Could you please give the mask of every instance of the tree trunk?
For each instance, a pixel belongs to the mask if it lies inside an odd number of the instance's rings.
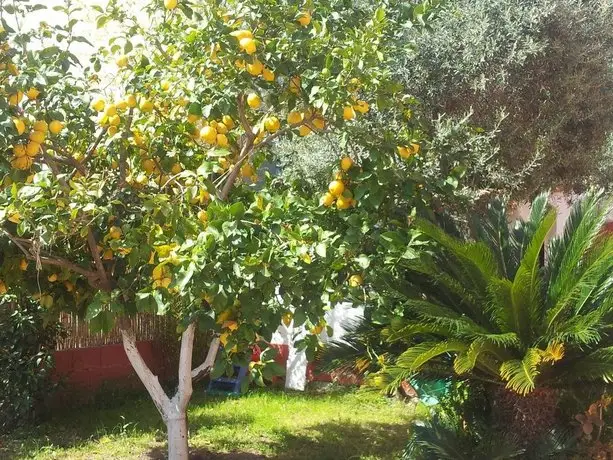
[[[175,418],[171,418],[166,421],[168,440],[168,456],[169,460],[187,460],[189,455],[187,418],[185,412],[182,417],[179,415]]]
[[[126,354],[135,371],[146,388],[167,427],[168,441],[168,460],[187,460],[189,455],[188,439],[187,408],[192,395],[192,371],[191,366],[195,328],[195,324],[190,324],[181,337],[181,344],[178,375],[179,381],[176,394],[171,400],[161,386],[158,377],[153,374],[144,361],[137,348],[134,332],[130,329],[121,329],[123,344]],[[200,375],[209,371],[214,363],[220,341],[216,338],[211,343],[205,362],[197,368],[196,374]]]

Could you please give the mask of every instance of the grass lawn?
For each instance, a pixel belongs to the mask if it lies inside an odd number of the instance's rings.
[[[253,391],[239,398],[206,397],[201,393],[195,394],[189,412],[191,440],[190,445],[196,459],[254,460],[263,458],[324,460],[357,459],[396,459],[406,443],[410,414],[409,406],[394,400],[389,400],[375,394],[347,390],[324,393],[286,393],[274,390]],[[36,428],[14,432],[0,440],[0,459],[162,459],[165,455],[165,432],[160,417],[149,399],[143,396],[124,401],[109,408],[91,407],[55,414],[52,418]]]

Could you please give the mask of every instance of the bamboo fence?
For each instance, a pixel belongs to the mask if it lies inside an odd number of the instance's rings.
[[[121,343],[122,341],[121,334],[117,324],[109,333],[94,333],[90,331],[88,323],[78,318],[76,314],[62,313],[60,317],[60,322],[64,327],[66,332],[66,336],[57,341],[56,350],[66,350],[91,347],[96,347]],[[165,316],[161,316],[142,313],[128,319],[135,332],[137,340],[142,341],[155,340],[168,328],[170,319]]]

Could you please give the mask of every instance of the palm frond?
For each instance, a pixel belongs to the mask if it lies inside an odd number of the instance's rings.
[[[613,346],[599,349],[591,353],[576,359],[572,362],[565,366],[562,372],[557,374],[557,382],[563,382],[567,385],[572,382],[583,381],[589,381],[602,380],[607,383],[613,382]]]
[[[539,369],[539,365],[541,361],[541,355],[538,349],[531,348],[526,351],[525,357],[521,360],[513,360],[504,362],[500,368],[500,374],[503,380],[507,381],[506,387],[522,395],[530,393],[536,387],[536,379],[540,373]]]
[[[549,305],[556,305],[574,285],[574,281],[578,276],[577,270],[589,248],[594,244],[605,221],[609,210],[609,200],[602,200],[603,191],[588,192],[584,198],[573,205],[570,215],[566,222],[563,235],[553,239],[549,245],[545,274],[545,278],[547,289],[547,296]],[[550,323],[552,318],[548,318]]]
[[[523,257],[513,282],[511,291],[512,303],[511,313],[513,329],[526,344],[530,340],[532,328],[540,322],[542,300],[541,295],[541,285],[539,257],[546,238],[555,223],[557,213],[551,209],[541,221]]]
[[[547,317],[547,330],[555,329],[559,323],[566,321],[567,316],[579,314],[586,307],[592,305],[594,300],[605,293],[603,286],[609,286],[611,275],[613,271],[613,238],[607,237],[606,243],[597,245],[599,252],[590,255],[589,260],[575,268],[575,273],[572,278],[567,278],[567,284],[559,295],[556,303],[549,309]]]
[[[474,369],[480,354],[486,352],[488,349],[489,344],[482,340],[477,339],[471,343],[467,350],[458,354],[454,361],[454,369],[457,374],[461,375],[470,372]]]
[[[410,347],[399,356],[396,362],[396,366],[413,372],[418,372],[425,364],[441,355],[449,354],[453,354],[467,350],[469,345],[465,342],[454,340],[442,341],[423,342]]]
[[[467,283],[479,289],[485,286],[489,278],[498,274],[498,268],[491,250],[483,243],[467,243],[452,237],[430,222],[422,219],[416,219],[416,227],[423,233],[439,244],[450,255],[457,261],[462,273],[458,273]]]
[[[448,307],[423,300],[415,299],[409,299],[404,303],[404,307],[414,314],[421,320],[427,323],[432,323],[436,325],[441,326],[447,330],[451,331],[452,335],[460,336],[469,336],[479,332],[484,333],[488,331],[476,323],[471,318]]]

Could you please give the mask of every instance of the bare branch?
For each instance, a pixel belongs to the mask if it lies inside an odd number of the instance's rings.
[[[94,265],[100,277],[102,283],[104,283],[110,286],[109,278],[107,273],[103,265],[101,256],[98,247],[96,239],[90,227],[88,227],[88,236],[87,234],[88,243],[93,260]]]
[[[61,173],[54,160],[50,155],[43,151],[42,156],[44,161],[50,168],[54,176],[65,190],[65,191],[69,190],[69,186],[65,179],[61,177]]]
[[[181,342],[179,364],[179,379],[177,391],[171,402],[177,404],[181,412],[186,409],[193,391],[191,369],[193,346],[195,331],[196,327],[195,323],[191,323],[183,333],[181,338]]]
[[[127,156],[128,152],[126,147],[122,146],[120,157],[119,165],[120,175],[119,187],[121,188],[125,187],[126,183],[127,165]],[[133,109],[131,108],[127,117],[124,130],[122,134],[122,139],[127,140],[130,132],[133,118]]]
[[[191,372],[192,380],[196,381],[202,378],[208,374],[212,368],[215,362],[220,343],[219,337],[215,336],[211,342],[205,361]]]
[[[82,162],[83,165],[86,165],[95,153],[100,143],[106,134],[108,130],[107,126],[100,131],[100,132],[92,145],[88,150]]]
[[[95,271],[89,270],[66,259],[59,257],[48,255],[41,255],[40,260],[42,264],[62,267],[84,276],[91,282],[92,282],[97,286],[100,284],[95,280],[99,279]],[[2,231],[22,252],[27,259],[35,261],[36,257],[24,246],[33,246],[33,242],[30,240],[15,237],[7,231],[3,229]]]
[[[143,359],[137,347],[135,333],[131,328],[120,327],[122,338],[123,346],[127,356],[138,376],[146,388],[165,423],[170,415],[170,401],[163,389],[159,381],[158,377],[153,374]]]

